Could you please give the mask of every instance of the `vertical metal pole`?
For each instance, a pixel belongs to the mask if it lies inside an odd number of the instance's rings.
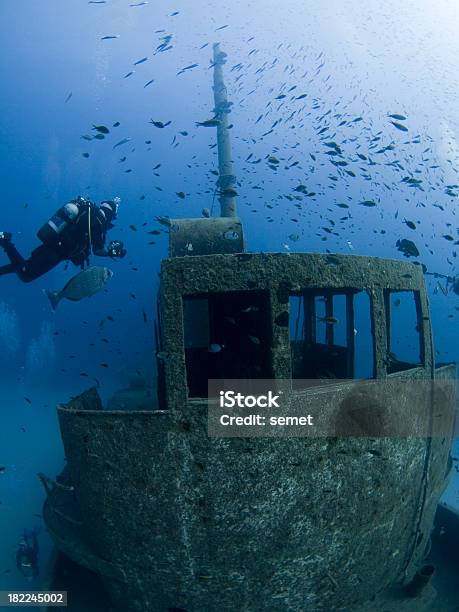
[[[219,43],[214,43],[213,48],[214,84],[213,86],[215,107],[214,109],[215,117],[219,122],[217,129],[219,176],[217,183],[219,190],[219,199],[221,211],[221,217],[236,217],[236,178],[233,173],[233,164],[231,156],[231,146],[228,128],[228,115],[230,111],[230,104],[227,98],[227,91],[224,83],[222,66],[226,63],[226,54],[220,50]]]
[[[324,343],[331,347],[334,343],[334,327],[332,323],[326,322],[325,325],[325,332],[326,338]],[[329,294],[325,296],[325,316],[331,318],[333,317],[333,294]]]
[[[346,294],[346,318],[347,328],[346,332],[347,344],[347,368],[346,377],[352,379],[354,378],[355,372],[355,335],[354,330],[355,326],[354,293],[350,292]]]

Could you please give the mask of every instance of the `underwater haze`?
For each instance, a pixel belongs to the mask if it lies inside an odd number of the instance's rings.
[[[0,589],[37,587],[46,574],[51,545],[43,525],[40,535],[40,577],[31,584],[16,569],[16,551],[23,529],[40,525],[44,492],[36,474],[41,471],[55,479],[64,461],[55,407],[95,384],[105,401],[135,373],[153,379],[155,372],[154,328],[160,261],[168,256],[168,230],[161,218],[201,217],[203,208],[218,216],[216,128],[198,125],[213,118],[212,45],[217,41],[228,56],[224,74],[232,112],[229,116],[238,208],[250,251],[345,253],[414,261],[443,276],[427,275],[437,362],[459,361],[459,298],[445,278],[458,275],[459,117],[459,7],[454,0],[388,2],[345,0],[327,2],[236,0],[225,2],[169,0],[43,1],[1,2],[0,73],[1,77],[0,118],[1,180],[0,231],[12,232],[14,244],[25,257],[40,244],[36,232],[64,204],[80,194],[94,202],[121,197],[120,211],[108,238],[123,240],[128,256],[114,261],[92,257],[91,264],[111,267],[115,276],[93,297],[76,302],[63,300],[54,313],[44,291],[61,289],[79,268],[63,264],[33,282],[23,284],[15,274],[0,276]],[[449,496],[459,506],[459,485],[454,479]],[[9,261],[0,248],[0,267]]]

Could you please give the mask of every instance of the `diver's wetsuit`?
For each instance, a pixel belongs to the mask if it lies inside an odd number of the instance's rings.
[[[11,263],[0,267],[0,276],[5,274],[16,273],[20,280],[26,283],[34,280],[48,272],[61,262],[68,260],[78,266],[84,267],[91,253],[91,244],[93,253],[100,256],[107,256],[108,254],[105,248],[106,233],[111,226],[104,214],[97,206],[91,204],[90,229],[89,233],[89,209],[87,203],[81,211],[76,223],[68,227],[58,243],[54,244],[43,244],[34,249],[28,259],[23,258],[11,241],[4,241],[1,245]]]

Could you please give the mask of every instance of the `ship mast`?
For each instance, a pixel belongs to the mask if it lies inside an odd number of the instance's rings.
[[[231,146],[228,125],[228,118],[231,108],[231,104],[227,98],[227,91],[224,83],[222,66],[226,63],[226,53],[222,52],[217,42],[213,47],[213,65],[214,117],[204,124],[217,127],[219,177],[217,181],[218,197],[221,211],[219,217],[210,217],[206,213],[205,218],[173,219],[167,219],[170,227],[169,238],[169,257],[194,256],[216,254],[232,254],[244,252],[246,248],[242,224],[236,213],[237,180],[233,173],[233,163],[231,153]]]
[[[226,63],[227,54],[220,50],[219,43],[214,43],[213,48],[214,83],[213,85],[215,109],[214,107],[215,119],[219,121],[217,129],[219,175],[217,186],[219,189],[219,198],[221,213],[221,217],[236,217],[236,178],[233,172],[233,165],[231,153],[231,145],[228,127],[228,115],[230,112],[231,103],[227,100],[227,90],[224,83],[222,66]]]

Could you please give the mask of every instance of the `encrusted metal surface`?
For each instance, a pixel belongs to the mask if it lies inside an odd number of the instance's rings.
[[[383,289],[419,291],[425,340],[425,366],[402,375],[433,378],[434,368],[428,308],[421,268],[409,264],[361,257],[316,255],[237,255],[181,258],[163,262],[160,307],[168,411],[134,412],[87,411],[87,401],[59,408],[59,419],[68,463],[87,536],[96,554],[122,569],[126,581],[108,580],[106,584],[119,610],[160,612],[179,607],[189,612],[246,610],[251,612],[355,610],[379,594],[374,610],[385,610],[383,592],[396,582],[412,576],[426,548],[435,508],[447,477],[449,438],[348,438],[230,439],[208,438],[206,401],[187,398],[183,334],[182,296],[228,291],[265,290],[269,295],[273,333],[270,349],[275,378],[290,378],[289,330],[275,324],[276,317],[287,309],[289,294],[309,287],[366,288],[373,302],[377,378],[386,378],[386,324]],[[346,383],[337,381],[321,400],[332,415],[339,407]],[[444,379],[456,375],[453,366],[441,370]]]
[[[212,218],[190,219],[174,219],[170,221],[169,248],[170,257],[176,257],[206,255],[218,253],[238,253],[244,251],[244,241],[243,228],[240,219],[233,217],[228,218],[217,217]]]
[[[129,578],[126,587],[132,598],[127,610],[164,610],[176,606],[191,611],[210,610],[340,610],[361,603],[402,577],[409,564],[413,569],[425,549],[435,507],[445,481],[445,469],[449,448],[447,440],[435,440],[429,465],[429,486],[422,516],[422,529],[416,529],[423,485],[423,469],[428,449],[427,439],[226,439],[208,439],[206,403],[192,400],[177,422],[167,415],[96,413],[81,414],[63,408],[59,414],[69,465],[88,534],[98,554],[123,568]]]

